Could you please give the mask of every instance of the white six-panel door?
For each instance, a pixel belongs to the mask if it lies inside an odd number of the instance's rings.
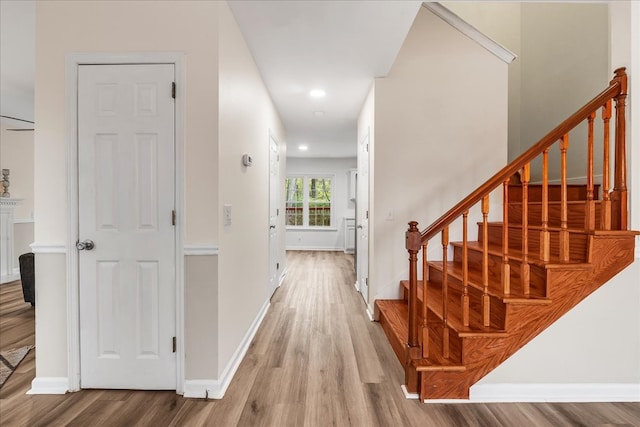
[[[369,231],[368,227],[369,221],[369,134],[367,134],[359,144],[358,167],[357,210],[356,215],[357,230],[356,234],[357,244],[357,250],[356,254],[357,258],[357,281],[360,292],[366,303],[369,304],[368,267],[369,269],[369,241],[368,243]]]
[[[268,294],[270,298],[275,291],[278,285],[278,232],[277,228],[278,212],[279,164],[279,151],[278,144],[273,137],[270,136],[270,168],[269,191],[269,284]]]
[[[80,243],[91,239],[95,248],[79,251],[81,386],[87,388],[176,389],[176,359],[172,343],[176,328],[175,299],[175,228],[172,222],[172,213],[175,208],[175,134],[174,102],[171,91],[175,73],[173,64],[149,64],[145,65],[79,65],[78,84],[78,130],[79,234]]]

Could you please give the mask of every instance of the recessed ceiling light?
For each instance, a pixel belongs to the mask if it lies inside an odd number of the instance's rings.
[[[323,111],[315,111],[313,112],[314,116],[319,117],[321,117],[325,115],[325,112]]]
[[[325,97],[326,93],[325,90],[321,89],[314,89],[309,92],[309,95],[314,98],[320,98]]]
[[[306,145],[299,145],[298,148],[300,151],[306,151],[308,150],[308,146]]]

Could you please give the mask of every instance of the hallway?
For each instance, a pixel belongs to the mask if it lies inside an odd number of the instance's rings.
[[[379,325],[366,317],[363,300],[353,287],[354,280],[352,257],[341,252],[288,252],[288,273],[282,286],[276,291],[269,310],[246,356],[222,400],[185,399],[172,392],[113,390],[86,390],[61,396],[25,395],[35,370],[32,352],[0,391],[0,426],[94,425],[99,426],[434,426],[593,426],[606,424],[637,425],[640,421],[640,403],[556,404],[423,404],[405,399],[400,389],[403,372]],[[2,333],[5,337],[9,313],[2,312]]]

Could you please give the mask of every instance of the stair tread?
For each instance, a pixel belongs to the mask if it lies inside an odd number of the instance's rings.
[[[529,264],[544,266],[550,264],[556,264],[587,267],[589,264],[573,260],[567,261],[561,261],[557,255],[550,255],[550,260],[545,262],[541,260],[538,253],[529,252],[528,259]],[[515,261],[522,261],[522,252],[521,250],[510,247],[508,255],[510,260]],[[502,246],[498,245],[490,244],[488,246],[488,253],[498,257],[502,257]],[[483,248],[481,243],[477,241],[470,241],[466,243],[469,251],[470,250],[478,252],[482,252]],[[462,247],[463,242],[451,242],[451,245],[455,246]]]
[[[406,346],[408,339],[408,306],[405,300],[375,300],[381,314],[391,326],[395,340]],[[415,359],[412,362],[418,371],[437,370],[439,371],[448,370],[458,371],[466,369],[464,367],[451,360],[441,357],[441,348],[432,348],[429,358],[423,359]],[[404,361],[400,360],[401,364]]]
[[[464,365],[455,363],[447,359],[436,360],[432,355],[430,358],[415,359],[411,362],[418,372],[431,371],[464,371],[467,369]]]
[[[567,204],[583,204],[589,200],[584,199],[586,200],[569,200],[568,199]],[[563,202],[560,201],[550,200],[547,203],[550,205],[559,205]],[[542,201],[528,201],[527,204],[530,205],[542,205]],[[522,205],[522,201],[513,201],[509,200],[508,204],[513,205]],[[593,199],[594,202],[599,203],[603,200],[599,200]]]
[[[463,326],[461,303],[460,298],[453,298],[453,303],[450,296],[450,301],[448,308],[447,324],[452,329],[461,337],[499,337],[508,335],[503,329],[482,326],[482,320],[479,313],[471,310],[469,314],[470,326]],[[442,290],[440,286],[428,286],[428,307],[438,318],[443,319],[442,294]],[[421,307],[423,298],[423,286],[420,280],[418,283],[418,302]],[[401,281],[402,286],[408,289],[409,280]]]
[[[578,234],[593,234],[595,231],[586,230],[582,228],[572,228],[568,227],[567,230],[568,232]],[[495,227],[498,226],[503,226],[503,221],[489,221],[487,225]],[[549,232],[559,232],[563,230],[560,227],[550,226],[546,227]],[[531,230],[542,231],[543,227],[540,225],[535,225],[529,224],[528,227]],[[508,223],[509,228],[513,228],[522,229],[522,224]],[[481,226],[483,222],[477,222],[478,225]]]

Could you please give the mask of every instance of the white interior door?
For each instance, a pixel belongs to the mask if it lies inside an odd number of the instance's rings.
[[[171,88],[175,73],[173,64],[130,65],[79,65],[78,78],[78,129],[79,237],[80,241],[79,256],[81,383],[82,388],[176,389],[176,359],[173,346],[176,327],[175,230],[173,219],[175,192],[175,114]]]
[[[360,143],[358,157],[358,168],[356,214],[356,237],[357,241],[356,248],[357,282],[359,291],[367,304],[369,299],[368,272],[369,258],[369,244],[368,240],[369,234],[368,228],[369,218],[369,134],[367,134]]]
[[[278,144],[273,137],[270,137],[270,169],[269,192],[269,284],[269,296],[273,295],[278,285],[278,269],[279,265],[278,256],[278,231],[277,222],[278,218],[279,170],[279,149]]]

